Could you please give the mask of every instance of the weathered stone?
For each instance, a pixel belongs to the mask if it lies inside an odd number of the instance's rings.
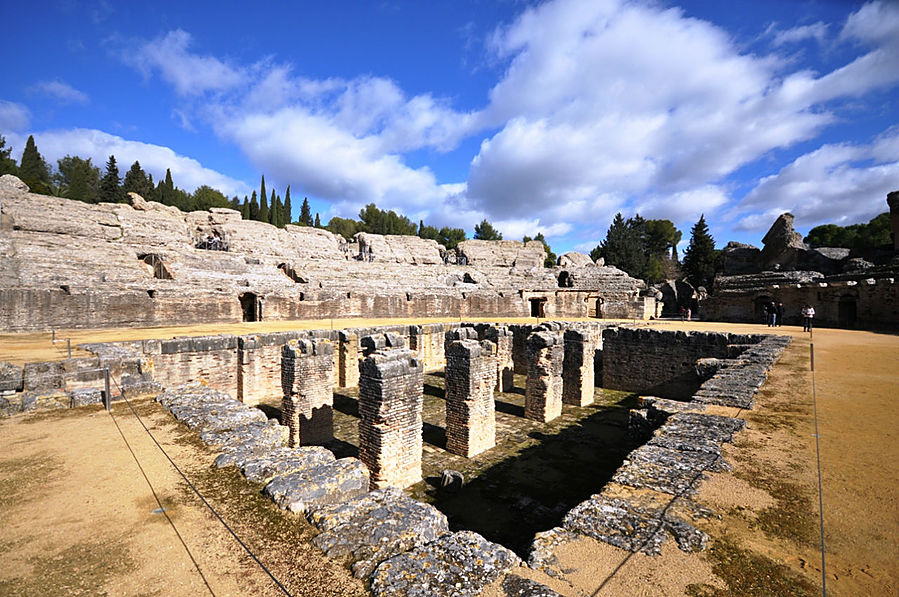
[[[0,393],[9,392],[18,392],[23,390],[23,368],[4,361],[0,361]]]
[[[281,384],[283,393],[282,406],[282,424],[289,428],[288,446],[294,447],[302,445],[321,444],[333,440],[333,390],[335,357],[333,344],[327,339],[299,339],[291,341],[282,348],[281,365]]]
[[[793,225],[794,217],[791,213],[783,213],[773,224],[763,239],[764,246],[760,256],[760,264],[762,269],[771,269],[776,266],[787,269],[795,265],[800,253],[808,248],[802,241],[802,235],[794,231]]]
[[[436,540],[406,553],[395,556],[381,563],[372,576],[371,590],[374,597],[474,597],[507,570],[521,564],[521,560],[510,550],[488,541],[471,530],[444,535]]]
[[[528,564],[531,568],[543,571],[553,577],[560,577],[563,573],[559,568],[559,562],[554,550],[559,546],[579,538],[577,534],[562,527],[555,527],[547,531],[537,533],[530,547],[528,555]]]
[[[343,458],[332,462],[276,477],[265,486],[263,493],[270,498],[281,508],[297,513],[304,513],[311,507],[345,502],[368,492],[369,484],[368,471],[363,463],[355,458]]]
[[[590,256],[579,252],[568,252],[558,257],[558,265],[562,267],[587,267],[594,266],[594,263]]]
[[[316,446],[308,446],[306,447],[282,447],[269,451],[262,455],[251,458],[242,463],[241,471],[249,482],[266,483],[276,477],[307,470],[336,461],[334,455],[324,448]]]
[[[372,489],[390,486],[405,487],[421,480],[423,377],[423,366],[412,351],[400,349],[393,349],[374,352],[360,362],[359,399],[359,457],[370,470]]]
[[[496,381],[495,345],[488,341],[480,343],[475,340],[455,340],[446,349],[446,448],[449,452],[470,458],[494,446],[496,442],[496,431],[494,393]]]
[[[543,331],[533,333],[528,337],[527,346],[528,365],[525,404],[525,417],[542,422],[547,422],[559,416],[562,409],[562,370],[564,355],[564,348],[562,334],[558,332]]]
[[[450,493],[456,493],[460,491],[464,484],[464,477],[462,473],[458,471],[446,469],[441,472],[440,486],[440,490]]]
[[[421,503],[406,496],[397,488],[385,488],[371,493],[382,494],[376,498],[370,494],[357,498],[339,506],[316,509],[310,519],[326,519],[333,523],[312,541],[331,558],[349,558],[355,577],[368,578],[376,566],[386,559],[426,544],[449,532],[446,517],[433,506]],[[340,512],[339,516],[327,516],[335,511]],[[343,519],[339,524],[333,524],[337,518]]]
[[[562,373],[563,380],[562,403],[577,406],[585,406],[594,403],[594,365],[593,360],[596,344],[591,334],[585,330],[568,329],[564,333],[564,355]]]

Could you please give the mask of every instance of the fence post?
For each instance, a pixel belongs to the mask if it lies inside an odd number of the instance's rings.
[[[55,334],[55,329],[51,329],[51,340],[54,345],[56,341]]]
[[[71,349],[71,345],[70,338],[66,338],[67,346],[67,358],[70,359],[72,358]]]
[[[110,375],[109,367],[107,366],[105,369],[105,383],[104,404],[106,411],[110,411],[111,403]]]

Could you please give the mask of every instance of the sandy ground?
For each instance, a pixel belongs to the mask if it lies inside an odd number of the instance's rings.
[[[815,373],[811,375],[809,338],[796,327],[776,330],[797,337],[771,374],[754,411],[741,413],[751,425],[726,452],[734,471],[712,475],[698,497],[720,515],[698,524],[712,536],[708,551],[686,555],[669,542],[660,557],[634,555],[588,539],[561,548],[559,554],[568,572],[561,581],[522,568],[518,574],[541,580],[564,595],[820,595],[821,567],[815,440],[814,397],[817,405],[823,487],[827,593],[833,595],[899,595],[899,508],[897,502],[899,443],[896,436],[899,393],[899,335],[837,330],[814,331]],[[215,595],[278,594],[278,590],[185,486],[124,405],[116,404],[112,416],[94,408],[31,414],[0,421],[0,588],[0,595],[74,594]],[[260,555],[295,595],[356,595],[365,590],[340,564],[327,561],[307,542],[314,532],[301,520],[272,510],[249,484],[220,482],[221,473],[209,474],[211,455],[151,402],[138,406],[161,443]],[[663,328],[767,332],[764,326],[661,322]],[[147,482],[113,421],[117,422],[188,549],[181,542],[159,507]],[[150,336],[143,331],[79,332],[88,340]],[[0,338],[0,359],[17,351],[8,335]],[[188,334],[182,329],[164,329],[161,337]],[[204,327],[199,333],[235,331]],[[504,595],[494,586],[488,594]]]

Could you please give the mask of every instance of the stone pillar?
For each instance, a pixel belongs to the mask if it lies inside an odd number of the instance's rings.
[[[360,361],[359,394],[359,457],[369,469],[372,489],[389,486],[406,487],[421,480],[423,379],[423,367],[413,351],[402,349],[377,350]]]
[[[514,382],[513,375],[514,365],[512,357],[513,341],[513,336],[511,331],[505,326],[492,326],[485,331],[485,338],[496,345],[496,355],[497,379],[495,391],[502,392],[508,392],[512,390],[514,386]]]
[[[325,443],[333,438],[333,412],[334,346],[328,339],[299,339],[291,341],[282,347],[281,374],[283,395],[282,406],[282,424],[289,428],[289,447],[305,445]]]
[[[496,371],[495,356],[495,345],[488,341],[478,342],[470,339],[453,341],[446,348],[446,367],[445,372],[446,394],[446,448],[449,452],[470,458],[494,446],[496,434],[494,392]]]
[[[258,347],[258,337],[252,336],[246,336],[237,338],[238,343],[237,392],[237,399],[247,405],[257,405],[259,402],[258,396],[255,396],[253,390],[254,386],[254,382],[257,378],[257,367],[256,350]]]
[[[479,336],[477,330],[472,327],[464,326],[466,327],[458,327],[446,331],[444,335],[444,352],[446,353],[451,343],[462,340],[478,340]]]
[[[585,406],[594,402],[594,359],[595,344],[590,333],[585,330],[568,329],[564,334],[563,387],[562,400],[564,404],[579,406]]]
[[[547,422],[559,416],[562,408],[562,369],[564,354],[563,338],[560,332],[541,331],[533,333],[527,339],[527,352],[528,362],[525,401],[525,417],[542,422]]]
[[[893,240],[894,250],[899,251],[899,191],[894,191],[887,194],[887,201],[890,211],[890,217]]]

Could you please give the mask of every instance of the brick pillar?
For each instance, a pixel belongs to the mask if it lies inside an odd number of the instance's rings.
[[[402,349],[386,349],[374,352],[360,362],[359,393],[359,457],[369,469],[372,489],[389,486],[406,487],[421,480],[423,379],[423,367],[413,351]]]
[[[527,339],[536,327],[528,324],[518,324],[509,326],[513,336],[513,346],[512,351],[513,367],[514,373],[525,375],[528,371]]]
[[[594,402],[594,358],[595,344],[591,334],[587,331],[568,329],[564,334],[563,389],[562,402],[566,404],[577,406],[585,406]]]
[[[563,336],[560,332],[541,331],[533,333],[527,339],[527,352],[528,362],[525,401],[525,417],[542,422],[547,422],[559,416],[562,408],[562,368],[564,356]]]
[[[338,370],[338,383],[339,387],[354,387],[358,385],[359,371],[359,338],[356,330],[352,329],[339,331]]]
[[[445,354],[449,347],[454,341],[469,340],[478,340],[479,338],[476,328],[466,326],[464,327],[459,327],[448,330],[444,333],[444,352]]]
[[[496,383],[495,345],[490,341],[458,340],[447,345],[445,374],[446,392],[446,423],[447,451],[469,458],[495,446],[496,427],[495,418],[494,387]]]
[[[291,341],[282,347],[281,374],[283,395],[282,404],[282,424],[289,428],[289,447],[305,445],[325,443],[333,438],[333,392],[334,346],[328,339],[299,339]]]
[[[512,357],[513,341],[513,336],[511,331],[506,326],[492,326],[485,331],[485,338],[496,345],[497,382],[495,390],[499,392],[508,392],[512,390],[514,386],[513,373],[514,365]]]

